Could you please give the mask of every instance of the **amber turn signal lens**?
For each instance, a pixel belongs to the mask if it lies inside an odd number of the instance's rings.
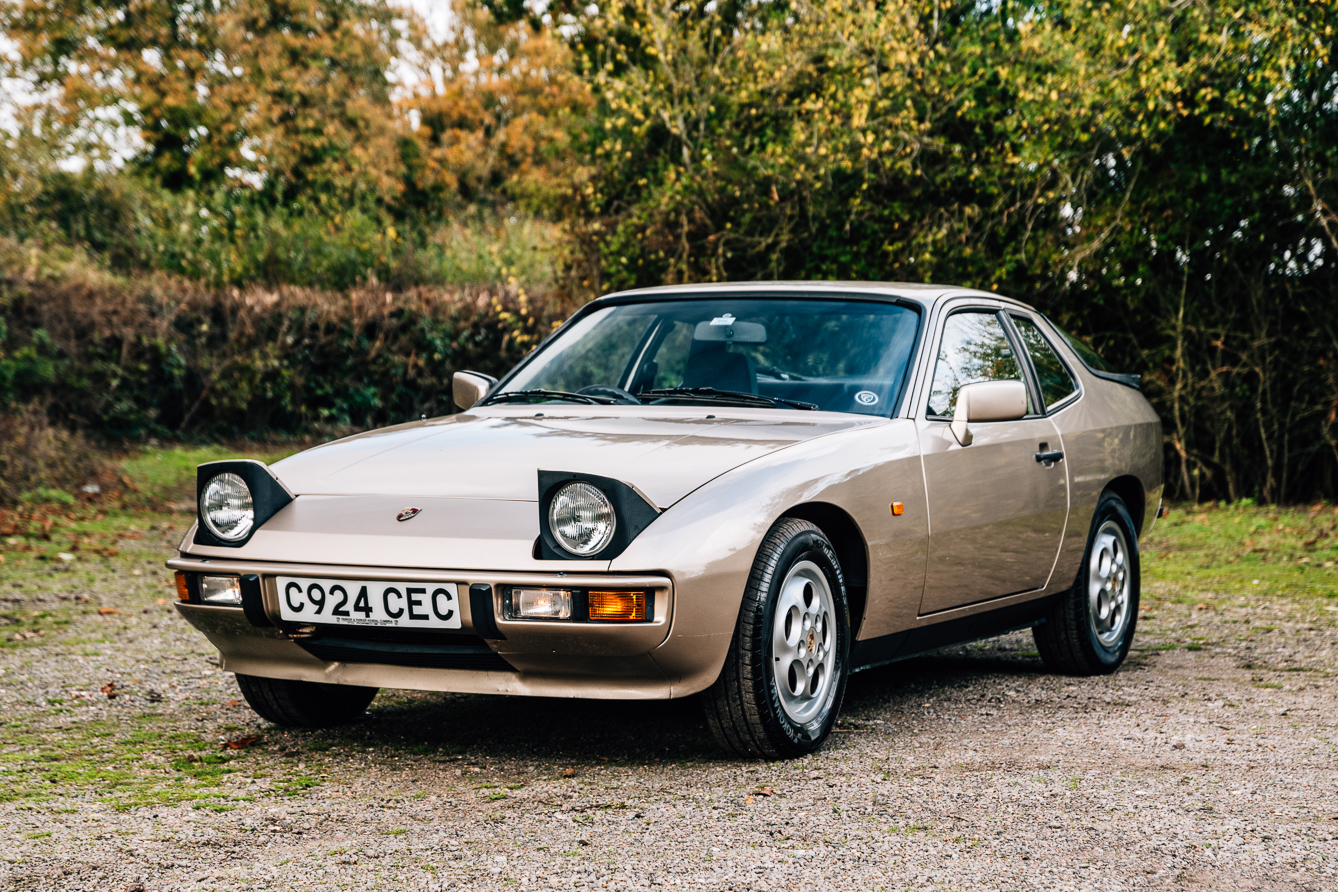
[[[175,584],[178,597],[180,601],[190,601],[190,596],[186,574],[180,570],[175,573]]]
[[[633,622],[646,620],[646,591],[589,591],[588,596],[589,617],[590,621],[612,621]]]
[[[890,504],[891,512],[894,516],[901,516],[904,512],[904,504],[901,502],[895,501]]]

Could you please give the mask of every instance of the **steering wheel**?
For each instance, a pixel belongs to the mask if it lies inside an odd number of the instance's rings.
[[[582,388],[576,392],[583,395],[612,398],[617,404],[630,405],[642,405],[641,401],[624,389],[610,385],[595,384]]]

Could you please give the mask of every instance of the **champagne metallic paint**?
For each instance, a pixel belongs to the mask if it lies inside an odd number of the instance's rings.
[[[1033,314],[1080,382],[1080,396],[1047,417],[972,425],[974,445],[960,447],[944,421],[924,417],[938,338],[946,312],[964,307],[1030,309],[996,295],[927,286],[808,283],[653,288],[649,294],[760,293],[900,298],[920,305],[924,328],[903,399],[892,417],[707,406],[504,405],[363,434],[303,452],[272,467],[297,497],[239,549],[198,546],[188,531],[173,570],[261,574],[267,613],[278,616],[274,574],[393,579],[442,579],[493,584],[497,626],[507,639],[488,643],[518,670],[514,674],[322,662],[277,630],[251,627],[238,608],[178,604],[178,610],[219,648],[224,669],[262,676],[429,690],[602,698],[664,698],[691,695],[711,685],[723,665],[757,546],[777,518],[818,505],[843,513],[858,530],[865,567],[845,567],[848,577],[868,575],[863,612],[851,619],[861,642],[1038,598],[1068,588],[1076,577],[1097,499],[1111,482],[1124,477],[1142,494],[1142,530],[1151,528],[1161,493],[1161,430],[1158,418],[1140,392],[1091,374],[1039,317]],[[614,561],[544,561],[533,556],[539,525],[537,470],[588,472],[625,481],[663,512]],[[654,622],[628,626],[510,621],[501,618],[499,584],[647,587],[656,590]],[[1065,455],[1048,468],[1032,458],[1042,442]],[[396,514],[410,503],[424,510],[411,524],[396,522]],[[901,517],[888,512],[893,499],[906,507]],[[474,627],[465,601],[464,629]]]

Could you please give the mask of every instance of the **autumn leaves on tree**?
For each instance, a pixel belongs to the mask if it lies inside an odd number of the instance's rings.
[[[5,0],[0,15],[14,47],[8,74],[31,85],[31,101],[0,151],[3,226],[19,239],[68,238],[126,269],[156,267],[216,283],[295,282],[344,287],[377,279],[409,285],[440,275],[414,257],[459,237],[459,222],[487,212],[498,228],[540,226],[543,237],[521,251],[553,257],[554,284],[576,301],[611,288],[685,281],[796,278],[941,281],[1001,290],[1030,301],[1101,348],[1116,365],[1138,372],[1167,423],[1168,476],[1180,497],[1295,499],[1338,488],[1338,293],[1338,123],[1334,47],[1338,5],[1304,0],[978,2],[931,0],[739,3],[456,1],[446,34],[431,34],[408,8],[370,0],[228,0],[208,5],[162,0]],[[118,152],[127,159],[72,179],[52,158],[107,159]]]

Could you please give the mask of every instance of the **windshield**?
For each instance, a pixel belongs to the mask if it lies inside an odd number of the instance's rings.
[[[487,402],[580,400],[565,395],[584,394],[593,402],[642,403],[734,403],[882,415],[889,414],[904,382],[918,327],[918,314],[910,308],[887,303],[833,300],[722,298],[620,304],[594,310],[541,349]]]

